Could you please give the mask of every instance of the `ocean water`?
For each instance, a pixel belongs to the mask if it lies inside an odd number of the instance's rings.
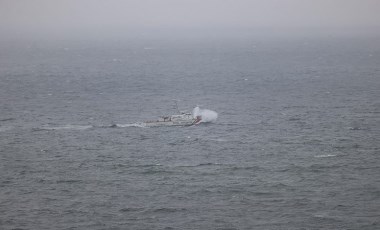
[[[0,43],[0,229],[380,229],[380,43],[375,39],[357,38],[353,39],[327,38],[323,39],[221,41],[209,42],[117,41]],[[140,128],[134,123],[174,113],[173,99],[180,99],[179,109],[191,111],[195,106],[216,111],[219,117],[215,122],[186,127]]]

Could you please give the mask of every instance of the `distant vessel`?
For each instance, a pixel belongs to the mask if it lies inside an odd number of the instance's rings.
[[[178,101],[180,100],[172,100],[175,101],[175,107],[177,111],[177,114],[166,116],[161,116],[158,120],[150,121],[146,121],[142,123],[143,126],[147,127],[151,127],[172,126],[189,126],[198,124],[202,121],[202,117],[200,114],[192,113],[181,111],[179,110],[178,105]]]
[[[196,116],[194,117],[192,113],[180,112],[182,113],[168,116],[163,116],[158,119],[159,120],[151,121],[147,121],[143,122],[143,125],[147,127],[151,127],[172,126],[188,126],[195,125],[200,123],[202,119],[201,116]]]

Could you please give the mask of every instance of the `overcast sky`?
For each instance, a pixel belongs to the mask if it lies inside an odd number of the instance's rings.
[[[281,31],[324,30],[322,29],[372,32],[380,29],[380,0],[0,0],[0,33],[6,36],[42,36],[55,34],[69,36],[77,33],[82,34],[127,34],[137,31],[155,33],[161,30],[170,31],[174,34],[184,32],[221,31],[228,33],[232,31],[238,32],[246,30],[269,29]]]

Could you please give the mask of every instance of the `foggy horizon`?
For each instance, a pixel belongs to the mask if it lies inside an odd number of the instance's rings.
[[[169,0],[156,1],[152,0],[138,1],[123,1],[119,0],[103,1],[91,1],[87,0],[75,1],[49,1],[45,0],[23,1],[17,1],[1,0],[0,5],[0,29],[3,39],[78,39],[97,39],[118,38],[122,39],[147,38],[198,38],[217,37],[272,36],[324,35],[339,36],[353,35],[366,36],[379,35],[380,17],[378,13],[380,6],[380,1],[372,0],[359,1],[351,0],[316,1],[304,0],[283,0],[255,1],[242,0],[238,1],[224,0],[208,0],[204,1],[196,0],[185,0],[181,1]]]

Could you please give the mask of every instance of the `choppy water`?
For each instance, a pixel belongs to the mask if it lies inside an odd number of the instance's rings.
[[[1,43],[0,54],[0,229],[378,229],[380,217],[380,155],[380,47],[378,40],[364,39],[349,40],[327,39],[305,41],[260,41],[171,44],[161,42],[115,43]],[[216,122],[192,127],[140,128],[129,124],[174,112],[172,99],[181,99],[181,108],[190,110],[196,105],[217,111],[220,116]],[[110,128],[113,123],[119,127]]]

